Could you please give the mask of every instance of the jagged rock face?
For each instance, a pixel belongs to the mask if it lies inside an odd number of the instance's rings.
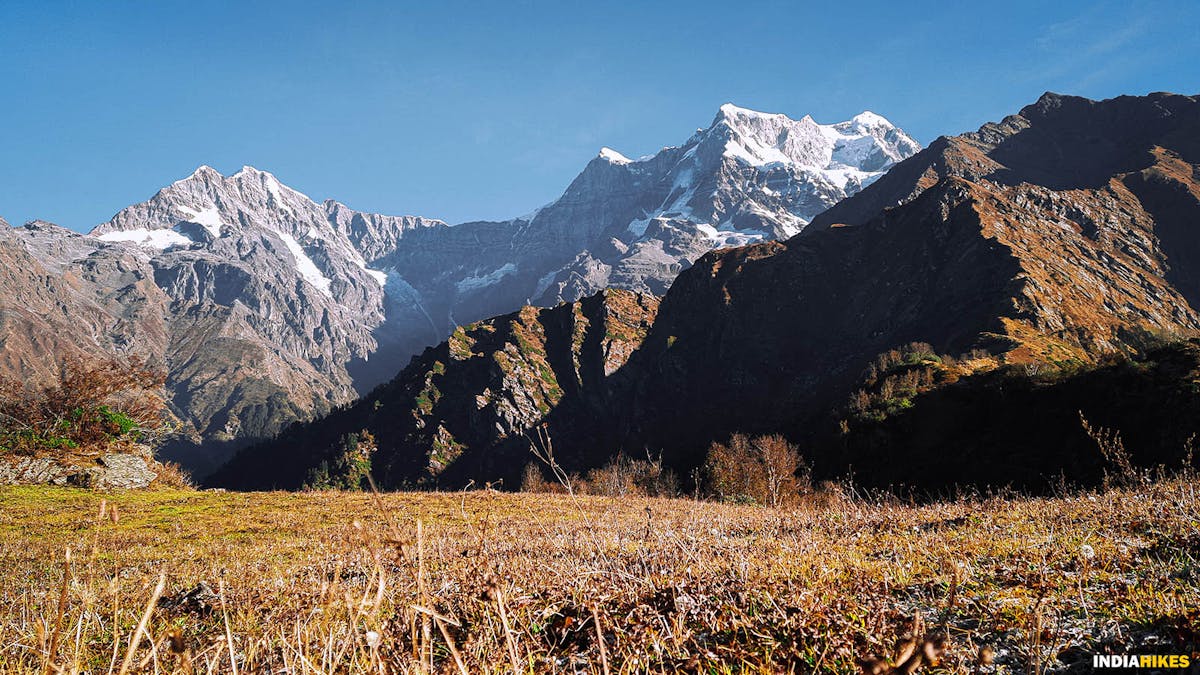
[[[289,422],[323,414],[394,375],[414,356],[465,324],[531,304],[547,306],[584,297],[608,286],[662,294],[679,272],[712,247],[790,236],[818,212],[877,178],[892,163],[917,151],[918,145],[882,118],[867,112],[839,125],[824,125],[724,106],[711,126],[682,145],[633,162],[605,148],[556,201],[524,219],[450,226],[434,220],[363,213],[332,200],[319,204],[262,171],[247,167],[227,177],[206,166],[141,203],[125,209],[85,237],[42,222],[0,232],[0,339],[5,347],[0,363],[7,371],[51,379],[61,355],[73,354],[134,355],[167,372],[170,406],[183,425],[182,437],[165,454],[203,475],[245,440],[270,436]]]
[[[270,435],[291,420],[322,414],[356,395],[347,363],[368,358],[378,348],[373,331],[384,322],[383,275],[372,271],[350,237],[369,242],[374,233],[369,226],[339,228],[323,207],[278,182],[271,174],[247,167],[228,178],[204,166],[189,177],[161,190],[149,201],[125,209],[86,238],[95,250],[85,259],[74,253],[53,258],[59,266],[83,269],[109,257],[133,258],[154,300],[148,301],[161,322],[163,337],[150,348],[155,361],[167,370],[171,407],[196,440],[235,444],[240,438]],[[195,468],[211,470],[223,456],[191,457],[185,443],[167,448],[167,456],[182,458]],[[123,286],[112,273],[92,279],[98,290]],[[117,305],[113,313],[127,311],[127,305]],[[144,345],[136,334],[127,341]]]
[[[423,486],[459,486],[477,476],[515,480],[528,460],[528,435],[554,415],[570,414],[575,421],[570,435],[558,439],[560,461],[569,466],[584,463],[589,447],[603,447],[614,440],[604,425],[587,422],[600,419],[612,400],[620,400],[628,383],[620,371],[651,327],[658,305],[656,297],[617,290],[608,290],[579,301],[550,308],[525,307],[515,313],[458,328],[446,342],[425,351],[391,382],[375,390],[354,405],[316,422],[291,428],[273,441],[244,450],[211,480],[215,484],[241,488],[300,487],[347,435],[369,431],[378,445],[370,460],[375,480],[384,487]]]
[[[60,360],[72,357],[122,355],[160,363],[166,344],[166,327],[160,310],[167,300],[153,282],[153,270],[144,257],[131,250],[109,248],[94,239],[46,223],[35,222],[21,228],[0,227],[0,359],[0,367],[5,373],[34,383],[55,377]]]

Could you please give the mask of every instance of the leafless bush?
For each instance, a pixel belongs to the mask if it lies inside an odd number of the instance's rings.
[[[679,495],[679,483],[674,473],[664,466],[660,456],[656,458],[647,453],[647,459],[643,460],[632,459],[620,454],[603,467],[589,471],[580,485],[581,493],[610,496],[632,496],[673,497]]]
[[[1196,434],[1192,434],[1185,440],[1183,456],[1181,461],[1180,476],[1186,479],[1194,480],[1197,473],[1195,463],[1195,446]]]
[[[173,462],[161,462],[154,468],[157,475],[152,485],[162,488],[170,488],[186,490],[194,489],[196,486],[190,473],[177,463]]]
[[[534,457],[546,466],[551,472],[556,481],[565,489],[566,493],[574,495],[576,491],[574,485],[576,477],[567,473],[563,467],[559,464],[555,456],[553,442],[548,426],[544,424],[534,429],[536,438],[530,438],[526,433],[526,438],[530,444],[530,450]]]
[[[779,435],[762,436],[752,439],[742,434],[735,434],[727,445],[714,443],[710,448],[705,465],[705,472],[710,493],[725,500],[747,500],[774,507],[783,505],[808,489],[808,471],[799,453],[798,448]]]
[[[38,388],[12,378],[0,377],[0,448],[26,454],[60,450],[90,451],[133,442],[152,443],[168,430],[164,418],[165,404],[160,393],[165,380],[164,375],[145,368],[141,362],[89,361],[76,358],[65,361],[60,368],[58,382]]]
[[[520,490],[527,493],[532,493],[555,494],[566,493],[566,489],[558,482],[547,480],[542,471],[536,463],[530,462],[525,467],[522,474],[522,478]]]
[[[1104,482],[1125,487],[1131,487],[1148,484],[1151,480],[1150,472],[1135,466],[1128,451],[1123,444],[1119,431],[1102,427],[1093,427],[1081,411],[1079,413],[1081,424],[1085,432],[1097,445],[1106,464]]]

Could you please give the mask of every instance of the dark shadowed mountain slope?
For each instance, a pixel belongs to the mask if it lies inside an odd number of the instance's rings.
[[[589,459],[584,446],[603,452],[620,439],[603,423],[613,405],[627,396],[628,380],[620,370],[650,328],[658,306],[656,297],[613,289],[550,309],[526,307],[518,312],[457,329],[449,340],[421,354],[397,377],[354,404],[317,421],[290,427],[274,440],[245,449],[210,480],[215,484],[241,488],[296,487],[321,484],[318,477],[352,466],[355,439],[369,432],[376,449],[368,454],[372,473],[380,487],[458,487],[475,477],[516,479],[528,458],[528,435],[552,413],[571,418],[571,463],[577,465]]]
[[[1195,436],[1200,429],[1200,342],[1145,335],[1145,347],[1132,355],[1107,355],[1099,363],[1012,364],[996,367],[987,359],[909,358],[879,373],[830,418],[803,430],[804,444],[820,475],[844,475],[851,470],[860,484],[904,487],[943,492],[951,484],[1008,485],[1033,492],[1051,489],[1061,481],[1096,485],[1106,476],[1116,480],[1136,479],[1137,467],[1179,469],[1194,461]],[[1116,456],[1104,456],[1118,447],[1129,453],[1133,472]]]

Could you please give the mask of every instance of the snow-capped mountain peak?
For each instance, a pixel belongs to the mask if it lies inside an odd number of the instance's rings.
[[[863,111],[848,121],[856,127],[865,128],[877,128],[882,127],[891,128],[895,128],[891,122],[882,116],[870,111]]]
[[[214,178],[219,179],[222,175],[209,165],[201,165],[186,177],[175,181],[172,185],[178,185],[194,181],[210,180]]]
[[[720,109],[711,127],[701,134],[701,138],[722,145],[722,155],[754,166],[788,164],[812,170],[851,169],[873,173],[919,150],[919,145],[883,117],[867,110],[844,122],[820,125],[808,114],[796,121],[780,113],[763,113],[725,103]],[[855,181],[869,180],[870,176],[854,176]],[[845,186],[844,176],[837,176],[838,180]]]
[[[250,264],[286,286],[293,286],[297,279],[320,295],[309,298],[317,302],[319,296],[345,304],[360,305],[381,291],[387,275],[370,268],[355,238],[356,226],[349,222],[344,229],[335,216],[339,209],[318,204],[306,195],[283,184],[272,174],[247,165],[228,177],[204,165],[188,176],[162,189],[146,202],[126,208],[91,233],[103,242],[129,242],[150,255],[177,252],[188,257],[213,255]],[[375,225],[362,224],[376,238],[395,240],[400,234],[386,232],[392,226],[403,228],[404,223],[379,216]],[[368,236],[361,232],[358,241]],[[365,311],[367,316],[379,310]]]
[[[228,228],[240,228],[250,224],[258,224],[273,230],[290,231],[303,223],[319,230],[329,230],[323,208],[307,196],[281,183],[273,174],[247,166],[227,177],[207,165],[203,165],[187,176],[163,188],[147,202],[127,208],[94,230],[92,234],[111,241],[117,238],[113,233],[134,230],[188,230],[187,224],[201,225],[214,239],[219,239]],[[302,236],[305,230],[293,233]]]
[[[764,113],[728,103],[721,106],[709,127],[698,131],[680,146],[667,147],[652,155],[631,159],[606,146],[558,200],[519,220],[532,232],[546,232],[575,256],[558,269],[520,270],[531,279],[530,301],[548,306],[560,301],[572,301],[610,285],[661,294],[676,274],[710,249],[791,237],[801,231],[815,215],[873,181],[895,162],[917,152],[921,147],[882,117],[867,111],[838,124],[820,124],[807,115],[795,120],[782,113]],[[497,269],[506,261],[498,259],[478,267],[480,275]]]
[[[725,103],[719,107],[718,111],[717,120],[724,119],[736,119],[740,118],[745,119],[787,119],[786,115],[779,113],[771,113],[763,112],[741,107],[731,103]]]
[[[612,163],[621,164],[627,164],[631,162],[631,160],[620,153],[607,147],[602,147],[599,152],[598,157]]]

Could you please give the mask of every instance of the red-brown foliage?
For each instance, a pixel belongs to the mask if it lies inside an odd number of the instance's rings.
[[[161,392],[166,376],[147,368],[140,362],[125,363],[115,360],[87,361],[72,357],[62,364],[57,382],[38,387],[9,377],[0,377],[0,449],[30,454],[56,450],[98,450],[115,445],[137,441],[148,442],[165,430],[164,416],[165,405]]]

